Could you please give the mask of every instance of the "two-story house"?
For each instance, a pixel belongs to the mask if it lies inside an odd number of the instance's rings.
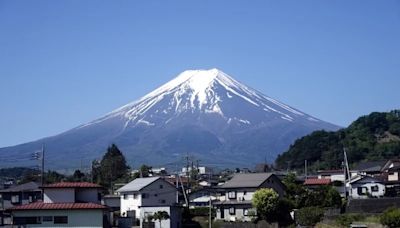
[[[12,213],[14,225],[21,225],[25,227],[57,227],[61,226],[66,227],[103,227],[103,215],[107,207],[100,205],[100,198],[101,186],[92,183],[84,182],[63,182],[59,183],[42,186],[44,198],[42,202],[36,202],[24,205],[16,206],[10,209]]]
[[[285,187],[279,178],[275,175],[271,173],[246,173],[244,174],[235,174],[232,179],[227,182],[219,188],[219,192],[221,192],[221,197],[219,197],[220,202],[215,202],[214,205],[217,209],[216,219],[228,221],[251,221],[253,213],[257,213],[255,209],[252,205],[252,199],[256,190],[263,188],[270,188],[277,192],[281,198],[285,193]]]
[[[0,190],[0,226],[7,225],[12,225],[11,214],[6,212],[8,209],[18,205],[22,205],[27,204],[41,200],[42,200],[42,192],[40,188],[38,183],[34,182],[29,182],[27,183]]]
[[[133,224],[139,224],[143,228],[143,222],[147,220],[149,216],[159,211],[166,211],[169,215],[171,219],[163,220],[161,224],[163,228],[176,227],[180,227],[180,209],[177,205],[178,190],[171,183],[159,177],[149,177],[145,178],[137,178],[116,191],[120,194],[121,204],[120,202],[121,210],[121,216],[132,218]],[[159,223],[155,223],[155,228],[159,227]]]

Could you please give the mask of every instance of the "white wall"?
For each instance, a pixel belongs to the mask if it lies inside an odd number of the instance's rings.
[[[363,194],[359,195],[358,192],[358,187],[362,187],[366,188],[367,191],[369,195],[370,195],[373,197],[380,197],[384,196],[385,192],[385,185],[384,185],[380,183],[367,183],[357,184],[357,183],[351,185],[351,194],[352,198],[357,198],[361,199],[364,198],[368,198],[368,194],[362,195]],[[374,192],[370,188],[374,186],[378,186],[378,191]]]
[[[388,177],[388,181],[398,181],[399,179],[399,175],[398,177],[399,172],[392,172],[394,173],[389,172]]]
[[[47,203],[62,203],[75,202],[75,190],[72,188],[68,188],[60,189],[57,188],[53,189],[44,189],[44,202]]]
[[[121,193],[121,198],[120,206],[121,216],[125,217],[126,215],[127,217],[127,211],[130,211],[135,210],[136,212],[136,216],[137,218],[140,214],[140,207],[142,204],[141,194],[137,192],[124,192],[126,193]],[[124,195],[128,196],[127,197],[127,199],[124,198]],[[134,194],[136,194],[136,199],[134,198]]]
[[[25,226],[27,227],[69,227],[92,228],[103,228],[103,210],[85,210],[44,210],[22,211],[14,211],[13,214],[14,217],[19,216],[68,216],[68,224],[54,224],[54,222],[42,222],[42,224],[33,224]]]

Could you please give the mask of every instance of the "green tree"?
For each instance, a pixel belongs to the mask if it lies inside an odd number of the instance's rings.
[[[113,182],[128,175],[129,167],[126,162],[126,160],[124,156],[117,146],[113,144],[107,148],[107,151],[103,157],[100,163],[100,176],[101,184],[106,187],[110,189],[112,188]]]
[[[400,210],[399,208],[395,208],[393,207],[394,208],[390,208],[384,211],[385,212],[381,215],[380,220],[382,224],[387,226],[390,228],[400,227]]]
[[[300,209],[296,212],[296,222],[303,226],[313,226],[317,223],[320,222],[324,215],[324,210],[318,207],[305,207]]]
[[[167,213],[169,212],[163,211],[158,211],[153,214],[153,218],[154,220],[158,220],[159,222],[160,228],[161,228],[161,226],[162,220],[166,220],[170,218],[169,214]]]
[[[72,180],[77,182],[84,181],[85,179],[85,174],[83,173],[78,169],[76,170],[75,171],[72,176]]]
[[[275,216],[277,212],[279,200],[279,195],[272,189],[267,188],[263,188],[256,191],[253,196],[252,203],[254,207],[255,207],[257,211],[257,215],[258,215],[260,219],[264,219],[269,222],[272,222],[276,220]]]
[[[142,164],[139,169],[139,172],[137,173],[135,173],[134,178],[146,177],[150,177],[149,176],[151,172],[152,167],[150,166],[148,166],[144,164]]]

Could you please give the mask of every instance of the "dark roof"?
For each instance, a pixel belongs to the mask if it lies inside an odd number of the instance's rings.
[[[56,183],[45,185],[41,188],[102,188],[100,185],[92,183],[86,182],[57,182],[59,183]]]
[[[31,191],[40,191],[39,186],[39,184],[34,182],[30,182],[23,184],[11,187],[11,188],[4,189],[0,190],[0,193],[10,192],[14,192]]]
[[[108,207],[99,204],[91,203],[52,203],[34,202],[36,203],[32,203],[24,205],[16,206],[10,209],[11,210],[70,210],[89,209],[105,209]]]
[[[339,173],[342,174],[345,172],[342,170],[319,170],[318,173],[321,174],[335,174]]]
[[[372,172],[379,172],[386,163],[387,161],[385,160],[381,160],[383,161],[371,161],[363,162],[359,163],[354,169],[351,170],[361,171]]]
[[[306,179],[304,183],[304,185],[328,185],[332,182],[331,181],[330,179],[318,179],[312,178],[310,179]]]
[[[223,188],[257,188],[273,175],[272,173],[244,173],[240,174],[235,174],[232,179],[228,181],[220,187]]]

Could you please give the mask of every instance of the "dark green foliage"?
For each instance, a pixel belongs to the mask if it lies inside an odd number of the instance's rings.
[[[152,167],[150,166],[148,166],[144,164],[140,166],[139,171],[138,173],[135,173],[134,178],[145,177],[149,177],[149,175],[151,171]]]
[[[322,220],[322,219],[324,215],[324,210],[318,207],[306,207],[299,209],[296,213],[296,222],[303,226],[313,226]]]
[[[360,221],[364,219],[365,219],[365,215],[359,214],[343,214],[339,216],[335,219],[335,222],[341,227],[350,227],[351,224],[356,221]]]
[[[400,209],[398,208],[390,208],[386,210],[385,210],[383,214],[381,215],[380,220],[382,224],[387,226],[390,228],[400,227]]]
[[[153,214],[153,218],[154,220],[158,220],[159,222],[159,227],[161,228],[161,224],[162,220],[166,220],[170,218],[169,214],[167,213],[169,212],[163,211],[158,211]]]
[[[324,169],[341,169],[343,158],[343,148],[347,148],[348,160],[352,164],[364,161],[381,160],[395,157],[400,155],[400,110],[390,112],[384,113],[374,112],[367,116],[360,117],[349,126],[336,132],[316,131],[300,139],[296,140],[294,144],[290,146],[288,151],[278,156],[276,163],[278,167],[284,169],[288,168],[288,162],[290,162],[290,167],[296,169],[302,169],[304,165],[304,160],[307,160],[310,168],[315,170]]]
[[[189,209],[191,216],[209,216],[209,207],[197,207]],[[216,212],[214,208],[212,208],[211,214],[212,212],[212,217],[215,217],[215,212]]]
[[[107,151],[100,162],[100,163],[94,161],[92,165],[92,174],[95,181],[105,187],[109,189],[113,186],[113,182],[114,182],[127,176],[128,175],[129,167],[126,163],[125,157],[115,144],[113,144],[107,148]]]
[[[56,182],[60,182],[66,179],[67,178],[63,175],[55,171],[53,171],[49,170],[46,174],[45,172],[45,184],[56,183]]]
[[[25,176],[37,176],[40,172],[39,170],[35,169],[20,167],[15,167],[11,168],[4,168],[0,169],[0,177],[4,179],[10,178],[11,179],[16,179],[18,180],[24,177]]]
[[[259,189],[254,193],[252,201],[253,207],[257,209],[257,214],[259,218],[260,219],[265,220],[269,222],[275,222],[277,218],[276,217],[278,206],[279,200],[279,196],[273,189],[267,188],[262,188],[260,189]]]
[[[286,187],[286,198],[294,208],[298,208],[314,206],[323,207],[332,207],[337,208],[341,207],[342,203],[340,195],[332,186],[322,186],[316,189],[312,190],[307,189],[302,185],[296,183],[295,175],[292,173],[286,176],[283,181]]]

